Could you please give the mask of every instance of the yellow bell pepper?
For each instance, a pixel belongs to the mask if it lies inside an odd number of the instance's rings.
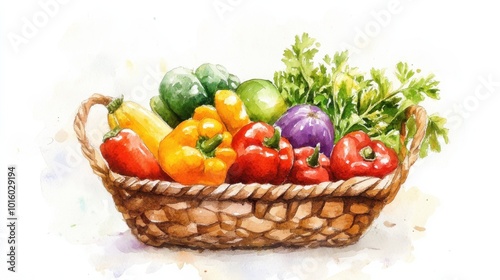
[[[161,141],[159,148],[159,163],[163,170],[176,181],[182,184],[187,185],[201,184],[211,186],[216,186],[224,183],[228,169],[232,165],[236,158],[237,154],[231,147],[232,135],[226,131],[223,124],[216,120],[211,118],[204,118],[200,120],[189,119],[182,122],[169,134]]]
[[[201,120],[205,118],[211,118],[216,120],[223,124],[223,122],[220,117],[215,107],[214,107],[210,105],[201,105],[195,109],[192,119],[197,120]]]
[[[146,146],[151,152],[156,159],[158,159],[158,148],[162,139],[172,131],[172,128],[153,112],[132,101],[124,101],[123,96],[113,100],[107,105],[108,113],[108,123],[111,129],[115,129],[116,127],[132,129],[140,137]]]
[[[220,90],[215,93],[214,102],[216,110],[222,121],[225,125],[228,131],[233,135],[242,127],[251,122],[244,105],[242,101],[236,93],[230,90]]]

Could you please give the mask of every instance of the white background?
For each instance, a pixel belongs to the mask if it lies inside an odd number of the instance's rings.
[[[108,1],[41,0],[33,1],[1,2],[0,91],[1,164],[0,181],[5,186],[7,165],[15,164],[18,171],[18,254],[17,273],[7,272],[7,227],[0,226],[0,279],[8,279],[172,279],[494,279],[498,277],[497,260],[500,244],[497,232],[500,192],[497,176],[500,156],[496,135],[500,89],[498,13],[493,1],[316,1],[274,1],[218,0],[196,1]],[[166,70],[178,66],[193,68],[205,61],[222,64],[242,79],[257,78],[271,79],[274,71],[284,69],[281,60],[283,50],[293,43],[294,35],[307,32],[321,43],[321,55],[349,48],[351,52],[351,63],[366,71],[372,67],[392,69],[397,61],[407,61],[424,73],[434,73],[441,82],[441,100],[424,104],[430,113],[437,112],[449,119],[450,144],[443,147],[443,151],[418,161],[395,201],[387,207],[364,238],[354,246],[337,249],[200,252],[177,249],[142,248],[130,234],[108,195],[81,155],[72,128],[72,122],[79,104],[96,91],[113,96],[123,95],[145,104],[156,91],[158,81]],[[96,110],[89,124],[96,140],[105,128],[100,125],[104,111]],[[0,192],[0,219],[6,221],[6,187]]]

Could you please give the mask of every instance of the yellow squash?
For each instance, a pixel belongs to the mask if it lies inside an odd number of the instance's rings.
[[[130,101],[124,101],[123,96],[113,100],[107,107],[108,111],[108,123],[111,129],[118,127],[131,129],[138,134],[147,147],[152,153],[157,160],[158,158],[158,150],[160,142],[172,131],[172,128],[153,112],[145,108],[136,102]]]

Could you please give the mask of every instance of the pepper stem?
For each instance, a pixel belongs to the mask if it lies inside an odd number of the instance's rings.
[[[105,134],[104,134],[103,138],[103,142],[109,139],[118,135],[122,129],[118,126],[113,129],[109,131]]]
[[[263,142],[264,146],[278,150],[279,150],[279,145],[281,137],[281,131],[279,127],[275,127],[273,136],[269,138],[267,137],[265,138]]]
[[[213,157],[215,153],[215,149],[222,143],[223,139],[223,135],[219,133],[210,138],[206,139],[207,138],[203,139],[203,138],[198,141],[198,147],[202,153],[209,157]]]
[[[375,160],[376,156],[376,155],[372,148],[368,146],[363,148],[359,151],[359,152],[363,159],[367,161],[371,161]]]
[[[313,154],[306,159],[306,161],[309,167],[319,167],[320,143],[318,143],[315,148]]]
[[[114,99],[106,106],[107,109],[109,114],[112,114],[122,105],[124,98],[122,94],[121,96]]]

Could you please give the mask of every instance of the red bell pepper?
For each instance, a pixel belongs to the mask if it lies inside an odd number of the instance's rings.
[[[139,136],[132,129],[122,129],[118,127],[104,134],[103,142],[100,146],[100,150],[103,157],[107,162],[110,169],[113,171],[122,175],[137,177],[140,179],[163,180],[171,181],[171,179],[161,168],[158,162]]]
[[[228,172],[227,181],[230,183],[269,183],[277,185],[282,184],[286,179],[292,167],[294,158],[293,149],[288,140],[282,137],[279,129],[263,122],[253,122],[244,126],[233,136],[232,147],[237,152],[237,156],[236,160],[230,168]]]
[[[371,140],[369,136],[363,131],[356,131],[347,134],[338,141],[333,150],[330,161],[331,163],[331,170],[335,178],[345,180],[357,176],[370,176],[382,178],[397,168],[399,160],[396,152],[392,149],[385,146],[381,141],[375,140]]]
[[[315,148],[311,147],[303,147],[294,150],[294,163],[289,175],[288,180],[290,183],[304,185],[316,184],[327,181],[331,181],[333,178],[330,169],[330,159],[322,153],[320,153],[320,143]]]

